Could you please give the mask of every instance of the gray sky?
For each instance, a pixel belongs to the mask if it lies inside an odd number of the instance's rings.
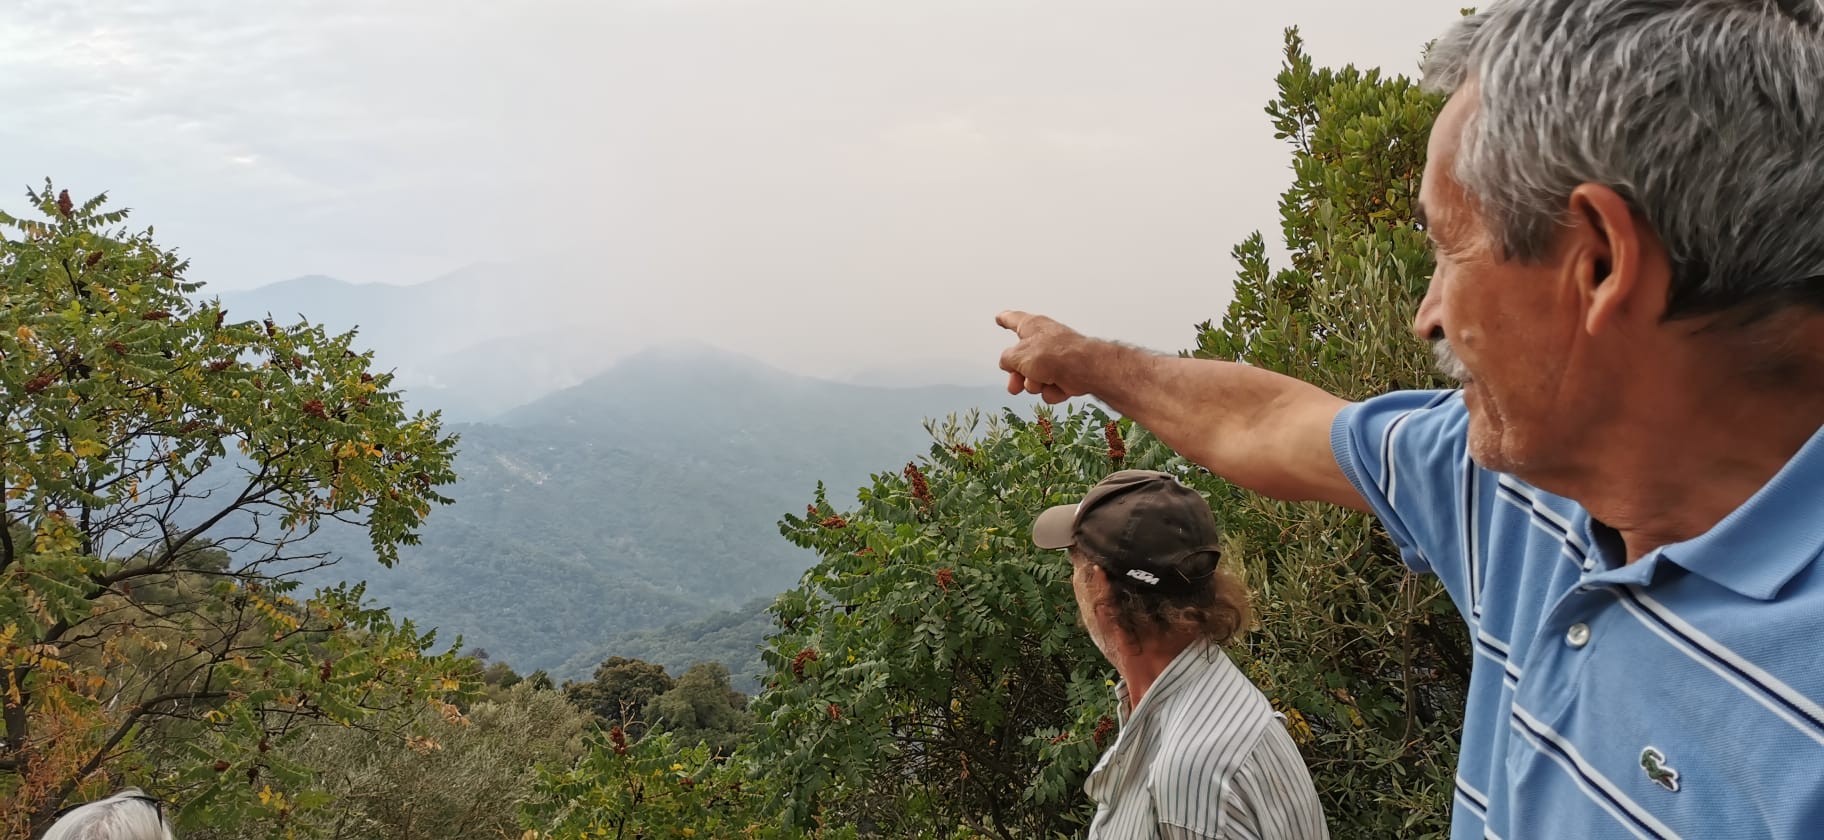
[[[1047,310],[1088,331],[1172,350],[1189,344],[1193,322],[1220,316],[1233,268],[1227,251],[1255,228],[1274,234],[1288,156],[1261,113],[1278,69],[1282,27],[1299,25],[1317,61],[1413,71],[1420,47],[1451,21],[1462,0],[1287,0],[1277,3],[1038,0],[526,0],[259,0],[8,0],[0,4],[0,208],[21,209],[21,187],[49,175],[82,196],[104,188],[194,261],[192,276],[221,291],[317,273],[357,282],[416,283],[478,261],[557,260],[567,290],[552,312],[591,311],[599,329],[636,339],[703,338],[803,372],[838,373],[897,360],[980,358],[988,371],[1005,340],[989,319],[1005,306]]]

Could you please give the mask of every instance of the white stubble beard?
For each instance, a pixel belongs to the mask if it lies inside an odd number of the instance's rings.
[[[1461,384],[1467,384],[1471,378],[1470,372],[1463,362],[1453,351],[1447,339],[1438,339],[1432,343],[1433,354],[1436,361],[1436,369],[1440,374]]]

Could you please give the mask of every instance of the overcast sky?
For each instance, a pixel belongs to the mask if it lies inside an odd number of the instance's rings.
[[[1288,156],[1264,117],[1286,25],[1299,25],[1317,61],[1414,72],[1419,49],[1455,17],[1462,0],[1287,0],[1271,3],[1038,0],[485,0],[222,0],[4,0],[0,5],[0,208],[21,210],[23,187],[51,176],[80,196],[104,189],[193,260],[192,276],[221,291],[318,273],[358,282],[417,283],[473,263],[557,256],[608,305],[601,329],[708,339],[799,370],[980,355],[988,369],[1004,340],[990,320],[1004,306],[1050,311],[1088,331],[1169,350],[1189,345],[1194,321],[1221,316],[1232,268],[1227,251],[1253,229],[1274,234]]]

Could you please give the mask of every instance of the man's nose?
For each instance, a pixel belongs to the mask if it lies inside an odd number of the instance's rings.
[[[1441,306],[1439,302],[1438,285],[1435,279],[1428,285],[1426,295],[1422,300],[1414,317],[1412,328],[1414,335],[1421,340],[1430,342],[1443,339],[1445,335],[1441,317]]]

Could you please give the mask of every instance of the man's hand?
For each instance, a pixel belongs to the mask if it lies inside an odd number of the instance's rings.
[[[999,366],[1009,373],[1008,390],[1010,394],[1029,393],[1041,396],[1047,403],[1054,404],[1089,393],[1084,377],[1085,372],[1076,368],[1085,361],[1080,352],[1088,339],[1066,326],[1044,316],[1011,310],[996,315],[996,323],[1019,336],[1019,342],[1003,351]]]

